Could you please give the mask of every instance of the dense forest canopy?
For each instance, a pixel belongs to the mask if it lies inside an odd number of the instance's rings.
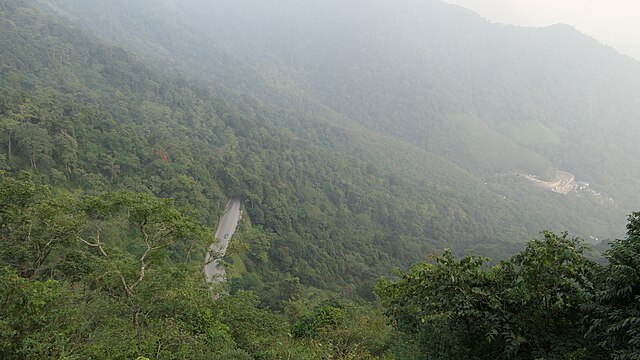
[[[638,313],[637,214],[628,218],[627,239],[616,241],[603,257],[577,238],[546,232],[536,242],[542,229],[579,235],[602,251],[610,239],[623,237],[625,217],[640,200],[637,139],[640,108],[633,95],[640,93],[640,65],[566,26],[532,29],[493,25],[468,11],[436,1],[310,1],[186,1],[0,0],[0,357],[10,359],[41,358],[191,358],[195,359],[440,358],[596,358],[634,359],[638,352]],[[224,260],[229,280],[219,288],[207,286],[202,269],[219,217],[230,197],[242,199],[243,217]],[[567,170],[596,190],[560,194],[532,186],[527,173],[552,182],[557,170]],[[410,272],[389,275],[418,263]],[[469,250],[494,259],[465,255]]]
[[[351,130],[357,138],[370,131],[412,146],[408,152],[424,152],[447,160],[446,168],[461,167],[482,183],[488,183],[490,193],[506,196],[509,204],[522,213],[531,213],[530,202],[549,203],[550,199],[529,200],[537,194],[522,195],[520,184],[504,186],[499,174],[521,172],[552,178],[555,170],[565,170],[596,186],[606,199],[613,197],[616,209],[593,208],[569,220],[566,215],[589,205],[567,206],[565,198],[552,204],[562,215],[542,219],[543,213],[527,217],[536,224],[528,229],[531,237],[543,227],[602,238],[617,236],[625,215],[638,203],[636,165],[639,153],[632,135],[638,131],[638,106],[632,94],[640,92],[637,81],[640,71],[637,62],[564,25],[535,29],[495,25],[466,10],[437,1],[405,1],[399,4],[389,1],[324,1],[300,2],[218,1],[157,2],[140,0],[102,4],[89,1],[57,0],[55,7],[111,41],[119,44],[161,67],[169,65],[214,81],[217,86],[252,95],[264,103],[296,110],[296,122],[303,113]],[[396,157],[386,165],[405,178],[413,175],[432,181],[432,174],[415,174],[407,168],[430,168],[432,173],[451,172],[440,165],[406,160],[399,167]],[[455,174],[435,180],[449,185],[461,177]],[[298,133],[290,122],[279,123]]]
[[[630,130],[637,131],[640,110],[633,94],[640,93],[638,61],[623,56],[569,27],[560,25],[539,29],[524,28],[492,24],[467,10],[437,1],[404,1],[400,4],[390,1],[279,1],[275,3],[247,0],[230,2],[218,1],[155,2],[142,0],[113,2],[106,6],[87,1],[57,0],[69,12],[106,37],[148,58],[165,59],[200,71],[216,81],[276,103],[299,101],[317,102],[359,123],[418,145],[483,175],[517,169],[541,173],[548,167],[563,168],[604,187],[629,208],[640,200],[634,191],[637,167],[609,161],[610,155],[633,162],[638,156]],[[468,125],[477,130],[473,138],[463,132]],[[489,141],[495,150],[477,147],[481,141]]]

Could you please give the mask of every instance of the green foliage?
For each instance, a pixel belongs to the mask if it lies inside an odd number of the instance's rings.
[[[293,356],[301,358],[373,358],[381,356],[444,358],[565,359],[605,358],[608,351],[617,359],[634,359],[636,352],[637,276],[634,272],[637,257],[638,213],[630,217],[628,239],[616,242],[607,254],[612,263],[605,268],[584,258],[585,246],[577,239],[545,232],[543,240],[532,240],[524,251],[490,269],[486,258],[470,256],[457,260],[450,251],[435,257],[433,263],[419,264],[397,282],[383,281],[376,290],[396,328],[404,333],[392,343],[393,334],[375,308],[348,304],[336,299],[329,300],[288,310],[290,321],[260,306],[259,298],[245,291],[213,301],[202,277],[200,256],[191,256],[210,244],[212,231],[204,227],[170,201],[142,193],[118,192],[78,198],[58,194],[46,187],[36,186],[27,175],[16,178],[3,175],[0,184],[3,256],[9,267],[1,270],[0,289],[4,297],[0,309],[0,352],[4,358],[129,358],[140,356],[171,359],[178,355],[203,360],[215,354],[221,358],[253,358],[266,359]],[[593,284],[603,279],[601,290]],[[584,339],[590,324],[589,337]]]
[[[614,360],[640,359],[640,213],[633,213],[629,218],[627,238],[623,240],[616,240],[611,245],[611,249],[604,254],[609,261],[609,266],[599,279],[602,284],[595,296],[595,314],[591,320],[590,337],[599,342],[599,345],[610,352]]]
[[[42,281],[34,281],[21,277],[12,269],[4,267],[0,269],[0,324],[0,357],[7,360],[36,358],[41,359],[59,359],[69,354],[73,344],[73,335],[78,326],[77,310],[72,306],[76,297],[70,289],[53,280]]]
[[[418,265],[396,282],[381,282],[376,290],[383,302],[387,313],[393,320],[398,329],[410,335],[426,358],[455,359],[459,358],[482,359],[490,356],[505,359],[536,359],[595,358],[597,353],[584,338],[585,329],[581,322],[586,314],[582,309],[592,291],[595,265],[583,256],[584,248],[580,240],[545,232],[543,241],[531,241],[525,250],[495,267],[487,268],[487,259],[471,256],[458,260],[448,251],[434,258],[434,263]]]
[[[313,307],[297,315],[292,331],[293,335],[313,347],[321,358],[331,358],[331,354],[335,354],[340,358],[374,358],[385,353],[391,340],[392,330],[385,324],[386,320],[378,310],[369,306],[360,306],[352,304],[346,304],[335,298],[323,301]]]
[[[468,249],[501,260],[522,248],[522,240],[545,228],[601,238],[618,236],[625,211],[615,205],[606,207],[579,196],[560,197],[495,174],[524,170],[545,175],[559,166],[572,170],[575,159],[563,148],[522,145],[510,135],[509,124],[539,123],[565,139],[564,126],[552,126],[512,82],[496,76],[496,93],[487,94],[490,88],[470,84],[457,70],[468,68],[470,79],[488,76],[473,63],[451,64],[468,58],[458,46],[452,48],[461,58],[449,59],[444,52],[425,50],[436,58],[417,62],[413,48],[369,36],[326,10],[337,1],[311,2],[318,12],[277,15],[284,20],[273,23],[272,9],[261,3],[250,9],[236,3],[167,0],[162,7],[152,0],[112,1],[44,0],[40,1],[144,59],[144,65],[120,49],[104,46],[86,34],[86,40],[70,42],[66,31],[49,41],[65,43],[75,63],[65,63],[81,85],[91,80],[89,102],[74,94],[74,113],[100,119],[99,126],[89,121],[71,121],[79,148],[76,166],[89,174],[75,180],[88,188],[148,190],[159,196],[176,198],[177,203],[194,205],[208,225],[214,225],[227,196],[241,196],[254,226],[261,228],[269,244],[258,261],[242,259],[253,278],[237,280],[266,299],[263,285],[288,276],[304,285],[345,293],[356,284],[369,284],[395,267],[405,268],[420,260],[423,254],[449,246],[458,256]],[[367,50],[388,55],[376,58],[346,51],[304,21],[291,33],[286,24],[298,24],[298,17],[319,16],[344,34],[349,50],[363,46],[350,35],[358,34],[376,49]],[[425,26],[443,26],[437,14],[461,15],[428,1],[434,21],[421,22]],[[284,53],[257,40],[266,36],[282,36]],[[417,32],[391,26],[395,37],[414,36]],[[426,37],[419,47],[449,44]],[[381,25],[368,16],[352,15],[375,28]],[[519,102],[522,113],[503,106],[513,101]],[[477,101],[463,84],[475,89],[484,101]],[[70,94],[54,82],[45,82],[57,92]],[[59,145],[52,155],[59,158],[67,143]],[[535,104],[545,109],[552,105],[537,98]],[[58,160],[58,171],[68,173]],[[301,62],[291,62],[290,52]],[[448,72],[432,70],[443,66]],[[316,48],[321,43],[332,49]]]
[[[158,10],[156,1],[1,0],[0,5],[0,163],[0,299],[0,357],[8,359],[40,358],[93,359],[267,359],[466,358],[601,358],[608,352],[618,359],[635,359],[638,352],[638,214],[631,217],[628,240],[615,242],[608,256],[612,265],[601,268],[585,259],[580,241],[547,233],[520,253],[492,268],[484,257],[455,258],[453,250],[416,267],[397,282],[382,282],[377,291],[399,334],[390,328],[375,304],[358,304],[358,298],[367,298],[372,280],[419,260],[424,253],[449,246],[459,253],[470,247],[503,258],[518,250],[521,238],[543,226],[579,229],[583,234],[612,233],[619,207],[603,207],[580,198],[533,191],[494,173],[522,166],[542,172],[570,165],[610,186],[622,178],[621,199],[637,181],[637,167],[628,166],[637,156],[636,142],[622,143],[618,163],[597,160],[610,155],[599,144],[626,138],[585,126],[574,119],[609,118],[618,109],[575,113],[545,105],[546,90],[559,86],[534,86],[512,103],[501,94],[519,94],[518,70],[496,75],[494,87],[480,87],[446,77],[466,68],[470,79],[486,73],[433,52],[428,66],[381,43],[378,53],[397,55],[401,62],[383,56],[377,66],[358,56],[344,60],[345,50],[300,31],[304,41],[283,41],[324,48],[313,50],[303,46],[285,57],[266,49],[253,50],[251,43],[206,26],[224,26],[222,21],[184,21],[192,2],[164,3],[166,10]],[[231,250],[237,266],[230,284],[231,294],[214,301],[201,273],[204,255],[213,240],[212,228],[229,196],[243,198],[246,222]],[[141,54],[157,53],[168,60],[146,65],[119,47],[108,45],[56,14],[75,11],[95,28]],[[150,68],[192,67],[183,74],[161,75]],[[608,95],[595,90],[568,102],[582,111],[582,99]],[[623,129],[636,127],[626,112],[614,122]],[[263,33],[261,21],[241,34]],[[468,47],[454,45],[451,53],[467,55]],[[635,103],[624,100],[620,109],[634,109]],[[607,220],[591,221],[604,212]],[[94,10],[105,16],[84,16]],[[462,89],[474,88],[473,97]]]
[[[202,254],[212,239],[212,231],[174,207],[172,202],[149,195],[126,192],[108,193],[81,199],[58,194],[46,187],[36,186],[28,176],[17,178],[0,175],[0,233],[2,262],[10,267],[3,268],[0,278],[2,298],[0,309],[0,354],[7,359],[38,358],[131,358],[145,353],[156,358],[173,358],[177,353],[189,358],[208,358],[211,352],[223,353],[234,349],[235,345],[213,304],[208,288],[204,284],[200,256],[193,258],[193,253]]]
[[[302,317],[295,326],[293,332],[295,336],[302,337],[312,337],[322,330],[329,332],[333,330],[344,322],[345,314],[345,310],[338,300],[329,300],[318,305],[311,314]]]
[[[366,128],[412,146],[414,153],[425,150],[481,175],[482,180],[496,173],[524,170],[542,174],[558,166],[600,185],[627,209],[640,201],[636,192],[640,177],[637,162],[640,154],[633,138],[625,135],[640,131],[636,120],[639,106],[629,94],[639,93],[639,64],[565,25],[538,29],[515,29],[492,24],[460,8],[432,0],[403,3],[382,0],[372,5],[361,0],[346,8],[339,0],[311,1],[304,3],[288,0],[281,5],[292,11],[278,12],[267,3],[249,5],[219,1],[166,1],[161,7],[153,0],[114,0],[107,4],[99,1],[79,0],[49,0],[91,29],[142,56],[159,69],[180,67],[185,76],[205,78],[224,85],[245,96],[254,96],[264,103],[295,110],[296,117],[287,128],[300,135],[295,125],[315,123],[307,120],[310,113],[363,134]],[[389,139],[377,138],[376,143],[384,152],[371,147],[359,150],[389,158]],[[405,153],[397,173],[409,173],[405,168],[425,169]],[[558,228],[579,231],[585,229],[575,221],[567,221]],[[535,232],[554,221],[551,216],[539,222]],[[471,119],[470,132],[454,118]],[[444,171],[441,164],[430,163],[433,172]],[[518,208],[528,212],[528,199],[523,199]],[[357,136],[350,141],[354,144],[367,139]],[[613,153],[620,161],[609,161]],[[400,18],[404,26],[396,26]]]
[[[77,215],[77,211],[74,207],[74,199],[64,195],[53,195],[48,187],[34,185],[27,173],[18,178],[12,178],[0,173],[0,240],[2,244],[0,248],[0,261],[4,264],[14,267],[24,278],[36,279],[41,273],[54,271],[65,255],[65,250],[74,243],[83,223],[83,218]]]
[[[568,237],[566,233],[560,237],[545,231],[543,241],[535,240],[530,242],[525,251],[516,255],[499,266],[496,280],[500,287],[501,307],[513,315],[494,332],[502,335],[508,354],[513,357],[550,358],[597,358],[597,353],[584,338],[585,331],[582,321],[586,314],[580,309],[587,303],[594,288],[594,275],[599,270],[597,265],[584,257],[587,248],[580,239]]]
[[[221,311],[225,323],[229,324],[231,333],[237,344],[258,359],[281,358],[278,354],[283,350],[276,346],[286,340],[288,336],[289,326],[283,319],[267,310],[257,308],[260,300],[250,293],[240,292],[235,295],[221,298],[216,307]]]

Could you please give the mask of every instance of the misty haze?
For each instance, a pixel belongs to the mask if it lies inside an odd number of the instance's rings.
[[[438,0],[110,0],[0,0],[0,359],[640,359],[640,212],[640,61],[620,53],[633,54],[630,35],[605,42],[606,33],[588,34],[588,12],[579,24],[538,25],[555,14],[540,7],[527,14],[537,27],[513,26],[525,21],[509,1],[473,5],[482,14]]]

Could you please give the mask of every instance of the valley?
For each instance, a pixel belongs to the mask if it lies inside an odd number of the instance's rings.
[[[435,0],[279,0],[272,2],[253,0],[0,0],[0,264],[0,359],[212,359],[253,360],[288,359],[441,360],[532,359],[618,360],[639,353],[637,276],[640,233],[640,147],[636,146],[640,131],[640,64],[567,25],[534,28],[497,25],[463,8]]]

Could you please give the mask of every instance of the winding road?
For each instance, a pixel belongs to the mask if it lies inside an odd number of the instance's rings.
[[[569,172],[561,171],[557,171],[557,177],[559,181],[558,185],[552,188],[552,191],[563,194],[567,194],[575,189],[576,185],[575,180],[575,176]]]
[[[241,216],[240,209],[241,201],[238,199],[232,199],[228,203],[224,213],[220,220],[215,237],[219,241],[211,245],[211,250],[206,257],[206,264],[204,269],[208,283],[223,283],[226,279],[226,272],[220,261],[225,254],[231,238],[235,231]],[[215,260],[211,261],[211,255],[216,256]]]
[[[566,195],[572,191],[576,188],[575,176],[569,172],[563,171],[556,171],[556,179],[552,181],[546,181],[540,180],[535,176],[533,175],[516,173],[517,176],[521,176],[534,183],[536,186],[548,189],[554,192]]]

